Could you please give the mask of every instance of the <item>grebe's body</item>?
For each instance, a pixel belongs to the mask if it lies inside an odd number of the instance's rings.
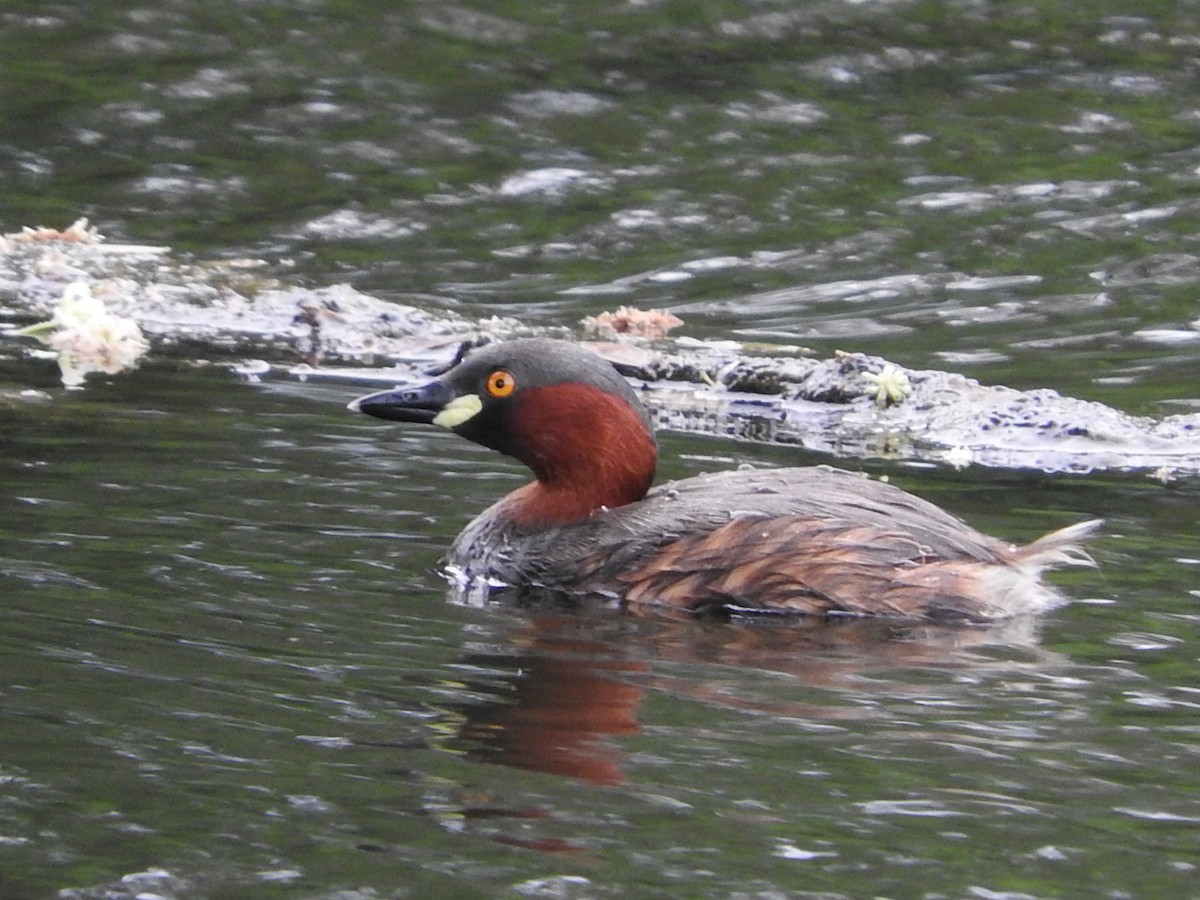
[[[383,419],[440,424],[470,439],[521,460],[535,472],[535,480],[496,502],[468,525],[451,547],[447,563],[466,583],[491,585],[517,593],[538,591],[700,611],[774,611],[826,616],[884,615],[911,618],[983,621],[1044,610],[1062,601],[1061,594],[1040,581],[1041,570],[1057,565],[1091,563],[1078,543],[1101,523],[1094,521],[1073,525],[1018,548],[982,534],[935,506],[888,484],[827,467],[730,471],[680,480],[650,489],[658,454],[650,420],[632,388],[609,364],[583,348],[564,342],[535,339],[487,346],[431,383],[376,393],[353,402],[352,408]]]

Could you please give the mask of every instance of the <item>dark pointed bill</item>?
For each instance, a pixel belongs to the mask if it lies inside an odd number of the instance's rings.
[[[435,420],[455,397],[455,393],[439,379],[423,385],[403,386],[366,395],[356,399],[347,405],[349,409],[382,419],[394,421],[428,424],[434,424]]]

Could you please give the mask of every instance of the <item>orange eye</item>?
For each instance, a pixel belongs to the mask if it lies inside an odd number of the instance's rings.
[[[504,398],[509,396],[516,390],[516,381],[513,375],[505,370],[496,370],[491,373],[486,382],[486,388],[489,395],[496,398]]]

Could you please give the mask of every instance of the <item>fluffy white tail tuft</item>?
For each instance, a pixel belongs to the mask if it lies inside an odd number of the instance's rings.
[[[1081,544],[1095,533],[1103,524],[1103,519],[1094,519],[1075,524],[1052,532],[1015,551],[1015,563],[1034,572],[1062,566],[1082,566],[1095,567],[1096,563]]]

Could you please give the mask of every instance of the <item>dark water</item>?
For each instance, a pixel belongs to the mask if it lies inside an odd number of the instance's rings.
[[[531,616],[447,605],[434,564],[465,520],[522,477],[516,468],[446,434],[394,428],[347,414],[344,388],[240,384],[221,369],[162,362],[74,393],[56,391],[50,364],[0,352],[0,897],[787,896],[1200,897],[1197,484],[1106,471],[1078,477],[868,464],[989,531],[1020,541],[1084,517],[1105,516],[1097,569],[1056,577],[1077,602],[1032,627],[985,633],[773,628],[574,614]],[[1049,387],[1154,416],[1197,406],[1200,8],[1191,3],[568,3],[6,4],[0,13],[0,226],[63,225],[86,214],[113,238],[170,244],[203,257],[260,255],[291,260],[297,282],[344,282],[413,304],[562,325],[620,304],[670,306],[691,335],[854,349],[1021,387]],[[828,462],[784,448],[667,436],[664,477],[728,467]],[[51,400],[8,398],[26,387],[49,391]]]
[[[1042,630],[901,632],[724,625],[565,614],[534,618],[447,605],[433,563],[458,526],[519,474],[440,432],[394,433],[343,411],[340,393],[242,386],[221,373],[150,369],[131,377],[4,414],[4,624],[0,782],[0,886],[5,897],[76,896],[396,896],[531,894],[542,879],[564,878],[554,896],[722,896],[822,890],[837,895],[1033,895],[1190,896],[1200,840],[1196,791],[1198,741],[1192,487],[1151,488],[1139,479],[973,478],[926,472],[895,477],[988,528],[1023,540],[1078,509],[1104,512],[1113,524],[1097,552],[1104,568],[1061,579],[1081,602],[1048,617]],[[742,462],[779,463],[780,451],[668,438],[671,476]]]

